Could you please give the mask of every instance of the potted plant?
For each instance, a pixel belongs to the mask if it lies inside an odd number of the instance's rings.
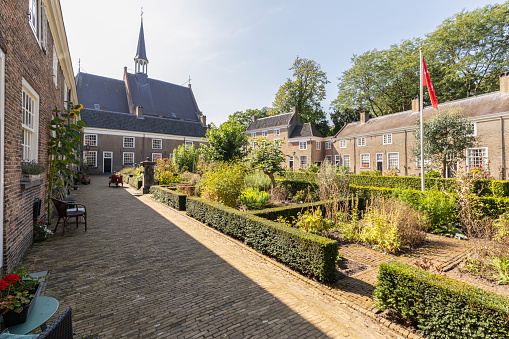
[[[8,327],[23,323],[27,320],[28,316],[35,301],[40,292],[42,285],[42,280],[46,277],[41,277],[35,278],[26,273],[26,268],[20,268],[17,273],[11,273],[4,276],[0,282],[0,308],[4,322],[4,326]]]
[[[42,165],[34,161],[23,161],[22,164],[22,176],[21,181],[33,181],[39,179],[40,179],[40,174],[44,172],[46,168]]]

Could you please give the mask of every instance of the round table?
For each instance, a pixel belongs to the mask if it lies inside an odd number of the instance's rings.
[[[43,296],[38,296],[31,310],[26,322],[24,323],[9,327],[8,328],[9,332],[13,334],[27,334],[35,329],[40,326],[42,330],[46,330],[46,321],[51,318],[58,309],[59,305],[58,301],[54,298]]]

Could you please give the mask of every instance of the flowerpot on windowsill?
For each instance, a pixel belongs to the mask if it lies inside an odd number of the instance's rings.
[[[31,182],[37,180],[39,180],[41,178],[41,174],[36,174],[38,175],[32,174],[22,174],[21,181],[24,182]]]
[[[33,292],[34,296],[31,300],[29,304],[25,305],[20,313],[15,312],[11,310],[2,315],[5,328],[6,327],[14,326],[26,322],[33,306],[36,300],[39,295],[42,288],[42,281],[37,286],[35,291]]]

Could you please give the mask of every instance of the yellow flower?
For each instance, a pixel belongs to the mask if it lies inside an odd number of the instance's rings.
[[[77,111],[79,111],[84,107],[80,104],[79,104],[72,110]]]
[[[71,119],[74,119],[76,116],[77,115],[73,112],[71,112],[69,116],[70,116]]]

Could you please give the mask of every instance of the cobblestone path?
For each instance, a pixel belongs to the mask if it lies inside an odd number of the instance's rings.
[[[84,232],[83,224],[77,229],[71,224],[62,237],[61,228],[48,240],[32,248],[21,263],[32,271],[49,270],[49,275],[44,294],[58,299],[61,305],[58,314],[71,305],[76,338],[332,338],[397,338],[401,336],[358,312],[349,308],[341,301],[330,297],[308,283],[246,248],[242,245],[191,219],[154,201],[148,196],[133,196],[134,190],[129,188],[108,188],[105,176],[92,177],[92,185],[82,187],[77,193],[77,200],[86,205],[89,218],[88,231]]]

